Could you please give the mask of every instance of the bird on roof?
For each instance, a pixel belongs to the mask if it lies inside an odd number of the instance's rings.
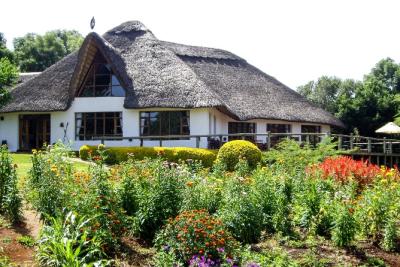
[[[94,29],[95,25],[95,20],[94,16],[93,16],[90,22],[90,26],[92,30]]]

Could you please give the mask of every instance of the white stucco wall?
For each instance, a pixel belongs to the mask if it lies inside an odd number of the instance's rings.
[[[153,111],[172,110],[174,109],[146,109],[136,110],[123,108],[124,97],[100,97],[96,98],[75,98],[70,108],[64,112],[60,112],[42,113],[51,115],[51,144],[63,139],[65,143],[71,142],[73,150],[78,150],[83,144],[97,145],[101,142],[99,140],[91,141],[83,141],[75,140],[75,113],[80,112],[122,112],[123,119],[122,126],[124,137],[139,136],[139,115],[140,111],[155,110]],[[228,122],[234,120],[215,109],[192,109],[190,112],[190,131],[191,135],[216,134],[223,136],[228,133]],[[16,151],[19,147],[19,114],[33,114],[25,112],[26,113],[12,113],[0,114],[3,120],[0,120],[0,141],[6,140],[11,151]],[[304,123],[280,121],[268,120],[250,120],[257,124],[256,133],[266,133],[266,123],[279,123],[292,124],[292,133],[301,133],[301,125],[310,123]],[[197,139],[193,138],[190,140],[173,140],[163,141],[162,146],[182,146],[195,147]],[[122,141],[106,141],[106,146],[140,146],[140,140],[124,140]],[[148,140],[143,143],[144,146],[159,146],[159,141],[154,141]],[[330,125],[321,125],[321,132],[326,133],[330,131]],[[200,140],[200,147],[207,147],[207,140],[205,137]],[[257,137],[261,140],[265,140],[265,137]],[[60,127],[62,123],[65,127]]]
[[[139,124],[139,117],[140,111],[153,110],[155,111],[170,110],[174,109],[144,109],[136,110],[123,108],[124,97],[101,97],[97,98],[75,98],[69,110],[65,112],[57,112],[51,113],[51,143],[63,138],[65,127],[68,122],[67,134],[65,140],[71,142],[74,150],[85,144],[92,145],[97,145],[101,142],[99,140],[91,141],[83,141],[75,140],[75,113],[80,112],[122,112],[122,128],[124,137],[135,137],[140,135]],[[190,126],[191,134],[208,134],[208,127],[203,126],[208,124],[208,109],[195,109],[190,111]],[[167,147],[186,146],[191,146],[195,145],[195,139],[190,140],[173,140],[163,141],[162,145]],[[108,146],[140,146],[140,140],[107,141],[104,143]],[[159,141],[147,140],[143,142],[143,146],[159,146]],[[207,142],[204,137],[200,144],[201,147],[207,147]],[[64,125],[64,128],[60,127],[61,121]]]
[[[301,125],[314,125],[321,126],[321,133],[328,133],[331,131],[331,127],[329,125],[325,125],[313,123],[287,122],[289,121],[274,120],[257,119],[251,120],[245,122],[252,122],[256,123],[256,133],[267,133],[267,124],[290,124],[292,133],[301,133]],[[215,109],[210,109],[209,112],[210,113],[209,117],[216,120],[216,127],[211,129],[210,132],[222,135],[228,133],[228,122],[236,121],[235,120]],[[267,137],[260,137],[257,137],[257,139],[265,141]],[[214,121],[211,125],[215,125]]]
[[[5,114],[0,114],[0,115],[3,119],[4,120],[0,120],[0,142],[4,140],[6,140],[9,148],[11,151],[15,151],[18,149],[19,137],[19,115],[16,113],[9,113]]]

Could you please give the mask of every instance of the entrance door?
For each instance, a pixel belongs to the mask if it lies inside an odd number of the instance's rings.
[[[19,140],[20,150],[29,151],[33,149],[39,149],[43,147],[43,145],[50,143],[50,117],[49,113],[44,115],[20,115],[19,120]]]

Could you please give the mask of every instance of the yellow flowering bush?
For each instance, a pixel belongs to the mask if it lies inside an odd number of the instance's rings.
[[[259,148],[254,144],[248,141],[242,140],[235,140],[225,143],[220,149],[217,156],[217,161],[225,165],[228,171],[232,171],[235,167],[241,158],[246,160],[249,166],[253,168],[260,162],[261,158],[261,152]]]
[[[178,163],[181,161],[201,161],[203,166],[207,167],[211,167],[216,158],[217,151],[212,150],[197,148],[175,147],[109,147],[105,149],[105,161],[109,164],[117,164],[127,160],[130,154],[137,160],[141,160],[145,158],[154,158],[161,157],[168,161]],[[90,157],[90,155],[94,156],[98,154],[98,147],[85,145],[80,148],[79,154],[81,159],[86,160]]]

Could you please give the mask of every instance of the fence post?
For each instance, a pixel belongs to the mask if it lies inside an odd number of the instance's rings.
[[[371,139],[369,136],[367,139],[367,149],[368,153],[371,153],[372,151]]]
[[[350,134],[350,149],[351,151],[354,147],[354,138],[353,134]]]
[[[143,147],[143,138],[140,138],[140,147]]]
[[[338,137],[338,150],[342,150],[342,137],[340,134]]]
[[[386,154],[386,137],[384,137],[383,140],[383,153]]]
[[[393,153],[392,146],[392,141],[390,141],[389,144],[389,153],[392,154]]]
[[[162,138],[160,138],[159,142],[159,146],[162,147]]]
[[[196,148],[199,148],[200,146],[200,136],[197,136],[196,139]]]
[[[271,146],[271,135],[269,130],[267,133],[267,141],[266,139],[267,145],[267,150],[270,150]]]
[[[105,142],[104,138],[101,138],[101,144],[104,145],[105,143]]]

